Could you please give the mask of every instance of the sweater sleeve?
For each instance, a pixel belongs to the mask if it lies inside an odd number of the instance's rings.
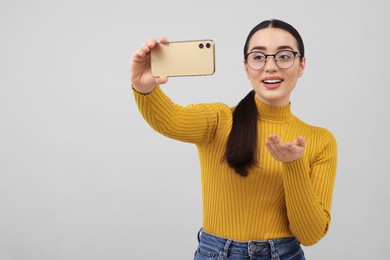
[[[151,127],[158,132],[170,138],[185,142],[199,144],[209,142],[213,137],[218,125],[220,110],[227,105],[219,103],[189,105],[184,107],[174,103],[169,97],[165,95],[158,85],[150,94],[140,94],[133,89],[135,100],[141,114]]]
[[[337,146],[335,138],[327,129],[319,144],[318,154],[311,166],[304,158],[288,163],[284,163],[285,171],[283,178],[286,200],[287,212],[291,231],[303,245],[309,246],[318,242],[327,233],[331,218],[330,213],[337,163]]]

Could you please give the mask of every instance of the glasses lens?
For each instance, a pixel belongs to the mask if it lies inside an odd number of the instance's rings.
[[[247,58],[247,62],[250,67],[255,70],[259,70],[264,67],[265,63],[266,63],[266,59],[267,59],[265,54],[260,52],[253,52],[249,54]]]
[[[294,63],[295,57],[295,53],[291,51],[280,51],[275,54],[275,58],[277,65],[281,68],[285,68],[283,69],[290,68]]]

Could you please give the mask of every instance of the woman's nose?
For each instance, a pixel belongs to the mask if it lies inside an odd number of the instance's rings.
[[[269,56],[266,61],[264,70],[267,72],[273,72],[278,70],[278,66],[277,66],[275,58],[273,56]]]

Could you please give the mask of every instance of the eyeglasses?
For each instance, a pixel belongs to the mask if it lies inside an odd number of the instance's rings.
[[[280,51],[279,51],[274,54],[264,54],[263,52],[255,51],[251,52],[246,55],[246,60],[245,60],[249,67],[254,70],[261,70],[265,65],[269,56],[270,56],[274,57],[276,65],[280,68],[283,69],[287,69],[293,66],[293,65],[295,61],[295,57],[300,55],[299,53],[295,51],[286,50],[282,50]]]

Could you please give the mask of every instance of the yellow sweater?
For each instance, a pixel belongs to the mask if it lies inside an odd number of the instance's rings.
[[[330,222],[330,213],[337,161],[337,148],[334,136],[326,129],[305,124],[293,115],[290,110],[290,105],[283,107],[271,107],[255,98],[259,113],[258,127],[259,131],[258,142],[260,151],[258,161],[260,167],[252,169],[247,177],[240,176],[222,160],[226,143],[232,124],[232,113],[233,109],[222,103],[198,104],[184,107],[173,103],[162,91],[158,85],[150,94],[143,95],[133,91],[137,105],[144,118],[155,130],[168,137],[182,141],[196,144],[200,158],[203,208],[203,227],[206,232],[219,236],[239,241],[262,240],[294,236],[304,245],[312,245],[319,241],[327,232]],[[306,139],[305,154],[298,160],[285,164],[272,158],[264,145],[269,134],[277,134],[283,142],[289,142],[301,135]]]

